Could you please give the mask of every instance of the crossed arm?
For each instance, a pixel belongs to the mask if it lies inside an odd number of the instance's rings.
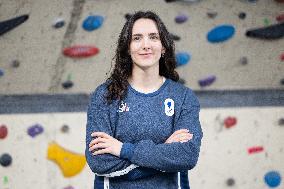
[[[88,115],[86,139],[86,157],[91,170],[99,176],[114,177],[122,176],[126,179],[131,180],[142,178],[162,172],[177,172],[191,169],[195,166],[197,162],[202,135],[201,128],[199,122],[199,104],[194,104],[184,108],[179,119],[175,127],[175,132],[168,138],[164,144],[156,144],[150,140],[145,140],[141,141],[136,144],[126,143],[122,143],[113,137],[112,129],[111,129],[109,117],[101,104],[97,103],[99,101],[97,96],[94,96],[88,108]]]

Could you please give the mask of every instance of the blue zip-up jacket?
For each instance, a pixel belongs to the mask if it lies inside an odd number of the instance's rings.
[[[188,182],[183,180],[181,184],[177,177],[187,178],[187,171],[193,168],[196,164],[198,160],[202,136],[203,136],[199,120],[200,105],[192,90],[170,79],[166,79],[162,86],[155,92],[146,94],[137,91],[129,85],[128,86],[126,98],[122,101],[117,100],[108,105],[105,98],[107,90],[107,82],[100,85],[91,95],[91,99],[88,108],[87,117],[86,140],[86,149],[85,153],[88,164],[91,170],[96,174],[95,181],[95,189],[107,188],[112,189],[131,189],[135,188],[144,189],[178,189],[182,183]],[[88,150],[88,146],[92,139],[91,133],[100,131],[107,133],[123,143],[119,158],[110,154],[104,154],[95,156]],[[188,129],[193,134],[193,138],[187,142],[182,143],[178,142],[167,144],[165,142],[173,132],[181,129]],[[179,172],[183,173],[180,176]]]

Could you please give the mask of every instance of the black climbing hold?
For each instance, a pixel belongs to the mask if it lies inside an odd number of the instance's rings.
[[[0,71],[0,77],[4,76],[4,72],[1,68]]]
[[[70,88],[74,85],[72,81],[68,80],[69,81],[64,81],[66,82],[62,83],[62,87],[65,89],[69,89]]]
[[[241,19],[245,19],[246,17],[246,13],[244,12],[240,12],[239,15],[240,20]]]
[[[249,30],[246,32],[246,36],[248,37],[252,37],[262,39],[278,39],[283,37],[284,35],[284,21],[283,23],[271,25],[271,26],[260,28]]]
[[[0,36],[9,31],[13,29],[24,22],[29,18],[29,15],[21,15],[23,16],[19,16],[5,21],[0,22]]]
[[[63,27],[65,25],[65,21],[62,19],[57,19],[53,25],[53,27],[57,29]]]
[[[235,184],[235,180],[233,178],[229,178],[229,180],[228,178],[226,182],[227,186],[233,186]]]
[[[13,60],[11,66],[12,64],[12,67],[16,68],[20,66],[20,64],[19,60]]]
[[[284,78],[280,80],[281,85],[284,85]]]
[[[61,132],[65,133],[69,132],[69,126],[67,125],[63,125],[61,128]]]
[[[8,154],[7,153],[3,154],[0,158],[0,164],[5,167],[9,166],[12,162],[12,157]]]
[[[180,37],[174,34],[170,33],[170,36],[173,40],[178,41],[180,40]]]
[[[284,118],[280,118],[278,121],[278,125],[283,126],[284,126]]]
[[[247,57],[241,57],[240,60],[240,64],[245,65],[249,64],[248,63],[248,61]]]
[[[210,11],[212,12],[207,12],[207,16],[210,18],[215,18],[216,17],[218,13],[214,11]]]

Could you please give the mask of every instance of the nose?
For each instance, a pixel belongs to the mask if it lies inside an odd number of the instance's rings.
[[[142,44],[143,51],[144,50],[149,50],[151,46],[150,42],[148,38],[144,38]]]

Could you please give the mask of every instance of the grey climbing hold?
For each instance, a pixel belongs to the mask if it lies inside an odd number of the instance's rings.
[[[0,158],[0,164],[4,167],[5,167],[9,166],[12,162],[12,158],[9,154],[5,153],[6,154],[2,154]]]

